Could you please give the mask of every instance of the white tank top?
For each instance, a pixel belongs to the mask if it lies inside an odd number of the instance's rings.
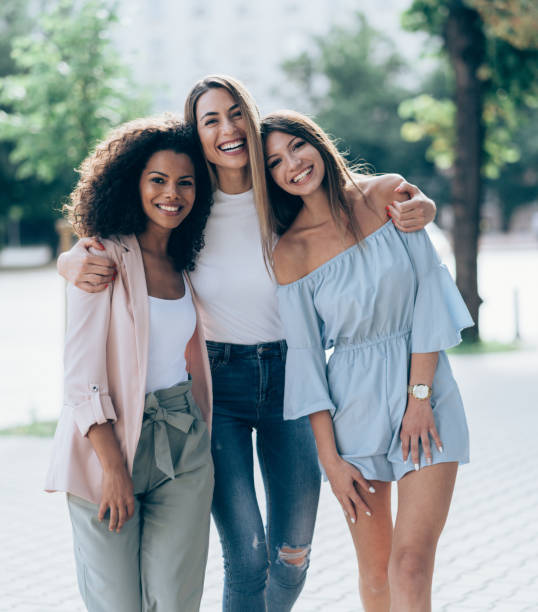
[[[146,393],[167,388],[189,379],[186,368],[185,349],[195,330],[196,324],[196,315],[189,286],[185,280],[185,294],[183,298],[177,299],[162,299],[149,296],[149,343],[148,364],[146,384]]]
[[[239,194],[227,194],[219,190],[214,193],[214,201],[205,231],[205,245],[196,262],[196,269],[189,274],[199,302],[206,339],[214,341],[241,344],[253,344],[276,341],[284,337],[277,308],[276,287],[274,280],[269,276],[263,260],[260,229],[252,190]]]

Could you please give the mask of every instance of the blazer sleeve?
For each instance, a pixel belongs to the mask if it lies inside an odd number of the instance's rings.
[[[279,286],[277,291],[279,311],[283,326],[287,344],[284,402],[284,419],[296,419],[316,412],[328,410],[332,417],[336,410],[328,388],[326,357],[321,335],[321,321],[314,304],[313,291],[306,279],[289,285]]]
[[[82,435],[86,436],[90,427],[95,424],[110,422],[116,423],[117,417],[108,389],[107,368],[107,343],[110,319],[112,287],[98,293],[88,293],[79,289],[70,283],[67,287],[67,325],[64,352],[64,409],[71,411],[75,422]]]

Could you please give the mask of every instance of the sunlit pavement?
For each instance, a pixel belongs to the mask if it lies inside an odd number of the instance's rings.
[[[462,610],[516,612],[538,611],[538,466],[536,444],[538,425],[537,398],[538,352],[529,350],[510,353],[452,357],[451,361],[467,407],[472,443],[472,462],[461,469],[450,515],[439,545],[434,583],[433,611],[458,612]],[[0,524],[0,609],[30,612],[76,612],[84,609],[78,596],[71,547],[71,536],[64,498],[61,494],[50,495],[40,492],[51,444],[50,440],[0,437],[0,482],[2,517]],[[341,510],[325,483],[323,490],[307,582],[296,607],[297,612],[360,610],[354,553]],[[222,576],[221,547],[213,530],[202,611],[220,611]],[[418,519],[422,509],[416,508]]]

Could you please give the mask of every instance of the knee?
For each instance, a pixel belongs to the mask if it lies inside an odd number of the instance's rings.
[[[224,567],[227,579],[230,586],[242,589],[255,591],[264,588],[267,578],[269,563],[265,540],[258,540],[255,536],[251,545],[234,546],[229,550],[223,546],[224,554]]]
[[[390,564],[390,579],[397,584],[400,589],[409,590],[422,589],[430,580],[432,560],[432,556],[429,552],[411,547],[405,547],[394,552]]]
[[[283,587],[290,588],[296,588],[304,583],[309,564],[310,554],[310,545],[300,546],[293,546],[284,544],[277,548],[277,552],[275,561],[271,565],[270,573],[271,571],[272,580],[274,580]]]
[[[287,566],[291,566],[297,569],[307,569],[309,562],[310,550],[310,546],[294,547],[287,545],[283,545],[277,549],[277,562],[282,565]]]

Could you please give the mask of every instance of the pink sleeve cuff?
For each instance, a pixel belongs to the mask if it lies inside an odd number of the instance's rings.
[[[103,424],[107,422],[116,423],[117,417],[110,396],[107,394],[100,395],[98,385],[91,385],[91,394],[86,400],[75,406],[71,407],[74,414],[74,419],[82,435],[86,436],[91,426],[97,424]]]

